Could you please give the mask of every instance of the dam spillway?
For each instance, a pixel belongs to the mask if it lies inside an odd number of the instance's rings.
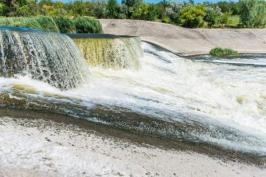
[[[141,48],[141,42],[138,37],[128,36],[99,35],[90,36],[92,35],[69,34],[69,35],[83,54],[86,60],[90,66],[95,66],[104,68],[123,69],[140,69],[140,59],[143,55],[143,52]]]
[[[103,54],[95,46],[104,46],[110,43],[102,39],[103,43],[88,39],[79,43],[86,47],[86,41],[94,41],[88,45],[94,46],[92,51],[98,58],[96,64],[91,64],[84,58],[75,45],[67,36],[51,33],[34,33],[34,50],[41,49],[42,57],[31,57],[30,61],[35,62],[44,61],[56,66],[44,65],[52,74],[64,70],[67,74],[59,75],[58,79],[46,80],[39,78],[40,74],[31,70],[24,54],[30,54],[28,50],[15,54],[19,56],[3,58],[1,67],[5,66],[0,77],[0,107],[3,108],[55,113],[96,123],[132,132],[158,136],[167,139],[197,143],[203,143],[238,151],[257,154],[261,156],[266,154],[266,146],[265,132],[266,128],[265,81],[266,67],[262,66],[257,67],[227,63],[218,64],[213,62],[192,60],[180,57],[166,51],[159,49],[142,41],[141,48],[136,47],[134,52],[144,54],[136,61],[131,61],[125,56],[116,62],[110,58],[113,54],[101,61]],[[10,49],[15,39],[22,39],[29,34],[6,31],[11,34],[12,40],[2,43],[10,47],[1,47],[2,50],[15,51]],[[10,69],[2,63],[8,60],[15,64],[15,69]],[[31,42],[16,46],[16,50],[21,46],[30,49]],[[68,84],[59,85],[60,83],[76,83],[68,88]],[[69,48],[57,42],[67,42]],[[88,81],[82,82],[82,79],[88,77]],[[36,69],[41,68],[43,65],[37,65]],[[120,64],[128,61],[127,65]],[[254,62],[251,58],[250,62]]]

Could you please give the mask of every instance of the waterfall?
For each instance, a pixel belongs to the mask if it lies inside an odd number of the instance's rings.
[[[142,43],[143,57],[138,38],[132,37],[115,37],[111,38],[103,37],[73,37],[74,43],[68,36],[52,33],[48,33],[25,31],[0,30],[0,108],[24,110],[55,113],[85,120],[132,132],[136,132],[172,140],[206,144],[238,151],[266,156],[266,76],[265,57],[246,58],[225,60],[207,59],[192,60],[180,57],[146,43]],[[95,66],[90,68],[89,76],[90,82],[78,85],[86,79],[88,65]],[[88,62],[81,55],[82,51]]]
[[[5,30],[1,29],[0,32],[0,77],[13,77],[17,74],[28,75],[34,79],[44,81],[57,88],[66,89],[74,88],[82,82],[85,78],[86,71],[84,59],[71,39],[67,36],[54,33],[48,33],[32,31]]]
[[[140,68],[139,58],[142,56],[142,51],[140,43],[140,39],[136,37],[118,37],[116,38],[74,38],[74,41],[85,57],[90,66],[99,66],[105,68],[121,69],[122,68],[136,69]]]

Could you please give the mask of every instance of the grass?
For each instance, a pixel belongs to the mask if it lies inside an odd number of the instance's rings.
[[[226,48],[215,48],[213,49],[208,53],[213,56],[222,58],[225,57],[229,57],[238,56],[239,54],[238,52],[232,49]]]
[[[35,17],[1,17],[0,20],[0,25],[4,26],[23,27],[35,29],[38,29],[51,32],[59,32],[59,31],[55,23],[52,18],[43,16],[39,16]]]
[[[228,22],[227,25],[229,27],[236,27],[234,28],[239,27],[240,23],[240,17],[237,15],[233,15],[235,16],[229,16]]]
[[[68,33],[72,32],[83,33],[101,33],[102,31],[102,27],[99,21],[98,20],[91,17],[78,17],[74,19],[72,19],[65,17],[57,17],[41,16],[37,16],[35,17],[0,17],[0,26],[24,27],[28,28],[37,29],[50,32],[57,32]]]

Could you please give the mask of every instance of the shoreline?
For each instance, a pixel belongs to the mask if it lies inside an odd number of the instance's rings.
[[[225,176],[238,177],[236,176],[247,177],[255,176],[260,177],[265,173],[266,169],[258,167],[252,164],[243,163],[237,160],[224,160],[222,157],[218,158],[191,151],[185,151],[173,149],[165,149],[161,147],[143,143],[142,144],[136,143],[107,134],[102,134],[102,132],[87,129],[87,132],[81,127],[74,124],[67,124],[63,122],[50,120],[52,115],[46,115],[46,119],[41,119],[34,117],[39,114],[34,115],[29,113],[32,117],[30,119],[20,118],[11,118],[1,114],[0,123],[0,141],[2,145],[0,149],[0,176],[10,176],[23,175],[28,177],[53,176],[60,176],[64,175],[69,176],[162,176],[199,176],[215,176],[220,177]]]
[[[211,49],[216,47],[229,48],[236,50],[240,53],[259,54],[266,54],[266,29],[237,29],[233,28],[217,29],[204,29],[200,28],[192,29],[158,22],[154,22],[138,20],[105,19],[100,19],[101,25],[102,23],[104,33],[108,34],[119,35],[139,36],[141,40],[149,42],[159,46],[168,50],[178,55],[184,56],[188,56],[201,55],[208,54]]]

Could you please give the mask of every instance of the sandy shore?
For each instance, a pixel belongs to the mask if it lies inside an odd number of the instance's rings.
[[[178,26],[156,22],[152,22],[137,20],[122,20],[106,19],[102,19],[101,22],[102,23],[104,32],[110,34],[123,35],[127,35],[140,36],[142,40],[150,42],[156,44],[173,52],[184,55],[189,55],[204,54],[209,53],[210,50],[215,47],[224,47],[231,48],[237,50],[242,53],[266,53],[266,29],[191,29],[183,28]]]
[[[68,176],[66,177],[86,176],[90,177],[97,176],[134,176],[138,177],[143,176],[193,177],[197,176],[201,177],[210,176],[222,177],[226,176],[235,177],[264,177],[266,170],[258,167],[240,162],[226,161],[195,152],[181,151],[165,149],[145,144],[140,144],[122,140],[116,137],[106,136],[93,130],[86,130],[74,124],[67,124],[44,119],[36,119],[12,118],[5,116],[0,116],[0,176],[3,177],[43,177]]]

